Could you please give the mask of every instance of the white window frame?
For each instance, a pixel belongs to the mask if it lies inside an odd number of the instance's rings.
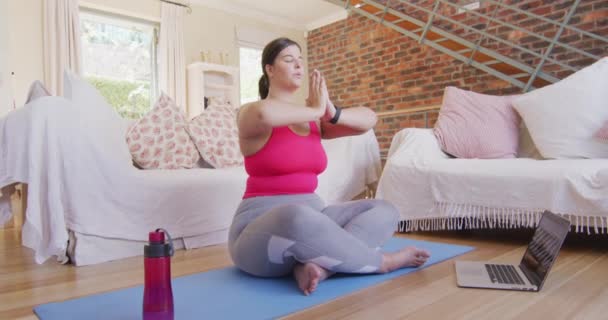
[[[262,51],[267,43],[281,36],[275,33],[250,27],[235,27],[236,50],[239,58],[239,69],[241,69],[240,52],[241,48],[256,49]],[[260,72],[262,72],[260,64],[259,68]],[[242,102],[242,97],[240,92],[239,94],[241,97],[241,104]]]
[[[160,20],[155,20],[128,14],[124,12],[120,12],[103,7],[100,7],[87,4],[84,4],[79,7],[80,18],[90,16],[94,16],[94,20],[127,28],[138,26],[147,29],[152,28],[153,36],[153,46],[151,54],[152,67],[151,78],[150,109],[159,96],[159,73],[158,50],[159,41],[158,40],[160,29]]]
[[[243,67],[241,59],[241,49],[248,49],[259,50],[260,52],[260,56],[261,56],[263,48],[246,46],[240,46],[238,47],[239,67],[239,81],[242,81],[244,78],[241,73],[243,69]],[[243,93],[242,91],[244,87],[242,82],[238,84],[241,92],[239,92],[240,101],[241,105],[242,105],[248,102],[253,102],[251,101],[243,101]],[[261,67],[261,63],[257,65],[257,69],[260,71],[259,75],[260,77],[263,73]],[[257,86],[257,81],[259,81],[259,77],[255,82],[256,88]],[[258,100],[256,99],[257,100],[252,100],[254,101]]]

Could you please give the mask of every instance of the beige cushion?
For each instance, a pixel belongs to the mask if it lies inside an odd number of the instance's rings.
[[[608,144],[593,138],[608,117],[608,58],[604,58],[554,84],[529,92],[514,100],[513,105],[522,118],[531,135],[533,141],[543,157],[556,159],[577,158],[608,158]]]

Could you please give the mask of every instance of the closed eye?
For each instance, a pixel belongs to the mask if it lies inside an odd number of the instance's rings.
[[[291,63],[295,61],[295,59],[294,57],[290,55],[287,55],[283,57],[283,61],[288,62],[286,63]],[[297,60],[301,63],[303,62],[303,59],[300,55]]]

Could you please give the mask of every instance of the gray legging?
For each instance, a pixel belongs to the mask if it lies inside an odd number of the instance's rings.
[[[377,272],[381,265],[382,258],[379,247],[392,236],[397,227],[398,211],[393,205],[381,200],[358,200],[325,207],[323,201],[315,194],[301,194],[257,197],[244,199],[238,208],[231,225],[228,242],[230,254],[235,265],[242,270],[255,276],[272,277],[287,275],[292,271],[296,263],[312,262],[332,272],[355,273],[370,273]]]

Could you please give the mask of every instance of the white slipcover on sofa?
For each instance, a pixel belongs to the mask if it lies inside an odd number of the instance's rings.
[[[608,56],[556,83],[518,96],[511,96],[508,105],[498,98],[447,88],[436,129],[404,129],[393,138],[385,167],[378,186],[377,197],[393,202],[400,209],[402,221],[400,230],[405,231],[497,227],[535,227],[544,209],[567,217],[578,231],[605,233],[608,226],[608,140],[603,134],[608,126]],[[500,150],[513,146],[512,154],[506,156],[487,156],[487,150]],[[524,123],[518,128],[516,122],[518,115]],[[453,159],[443,151],[459,157]]]
[[[608,227],[608,159],[577,159],[539,160],[531,158],[501,159],[454,159],[443,153],[431,129],[408,128],[399,132],[393,139],[384,169],[378,185],[376,198],[388,200],[398,207],[401,215],[400,231],[473,229],[487,227],[501,228],[534,227],[545,209],[569,218],[577,231],[598,232]]]
[[[160,227],[167,229],[173,237],[177,248],[196,248],[225,242],[233,215],[242,198],[246,183],[247,175],[243,166],[217,169],[205,168],[166,170],[141,170],[133,166],[125,135],[127,124],[105,101],[96,90],[85,82],[75,79],[66,86],[67,98],[53,96],[41,97],[10,113],[0,119],[0,225],[11,217],[9,196],[15,183],[26,183],[28,187],[27,208],[22,234],[23,245],[33,249],[38,264],[55,255],[60,262],[67,262],[69,256],[75,265],[86,265],[143,254],[143,248],[148,232]],[[349,200],[365,190],[367,185],[377,181],[380,169],[379,145],[372,130],[362,135],[323,141],[328,159],[328,167],[320,176],[316,192],[328,205]]]

